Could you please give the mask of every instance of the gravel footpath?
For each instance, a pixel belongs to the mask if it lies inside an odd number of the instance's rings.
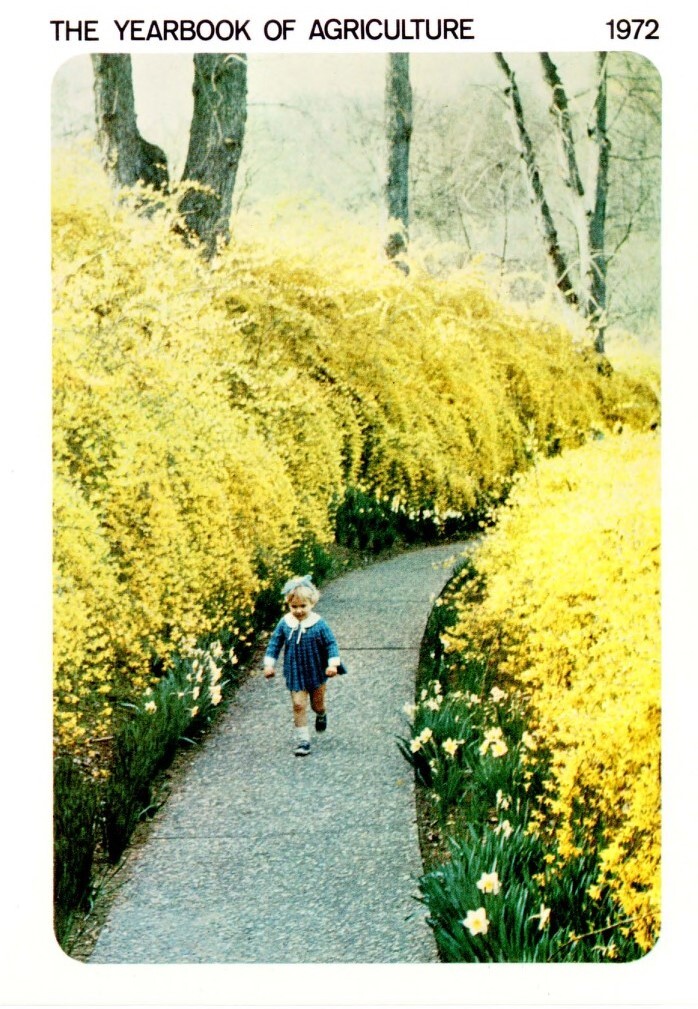
[[[432,594],[441,591],[462,548],[453,545],[417,551],[349,574],[326,586],[317,609],[334,630],[349,674],[327,683],[328,731],[316,736],[311,720],[311,756],[294,758],[291,707],[279,665],[274,680],[255,674],[240,687],[229,708],[190,765],[182,784],[157,814],[147,843],[127,857],[122,884],[90,959],[95,963],[350,963],[433,962],[438,958],[422,906],[414,898],[421,865],[417,834],[412,772],[396,746],[395,737],[407,731],[402,706],[413,699],[415,670]]]

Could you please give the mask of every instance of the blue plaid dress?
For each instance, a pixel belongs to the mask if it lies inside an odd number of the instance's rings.
[[[313,613],[300,623],[292,614],[286,614],[278,623],[269,642],[265,655],[265,660],[277,660],[283,647],[284,651],[283,670],[287,688],[292,691],[311,691],[327,681],[326,670],[331,658],[339,659],[339,650],[335,637],[326,622],[317,614]]]

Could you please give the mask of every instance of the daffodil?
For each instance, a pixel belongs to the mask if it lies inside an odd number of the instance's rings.
[[[501,884],[497,872],[495,871],[490,873],[483,873],[476,884],[477,888],[481,890],[481,892],[486,893],[498,894],[500,890]]]
[[[433,730],[429,727],[425,727],[421,732],[418,737],[422,744],[425,744],[431,740],[433,736]]]
[[[505,838],[508,839],[513,832],[513,828],[511,825],[510,821],[507,819],[498,823],[494,830],[495,834],[503,833]]]
[[[549,922],[551,912],[551,908],[546,908],[542,902],[541,904],[539,913],[530,916],[529,920],[533,920],[538,919],[538,927],[539,931],[545,930]]]
[[[466,917],[462,922],[463,926],[469,930],[471,935],[486,934],[490,925],[484,906],[477,909],[468,911]]]
[[[442,747],[447,754],[451,757],[455,756],[459,746],[459,742],[450,738],[450,737],[442,742]]]
[[[157,709],[157,705],[156,705],[155,701],[151,700],[146,703],[144,707],[145,711],[150,714],[154,713]]]
[[[505,691],[501,690],[498,686],[493,686],[490,692],[490,695],[495,703],[505,699],[507,695]]]
[[[419,737],[415,737],[417,738],[412,739],[410,743],[410,749],[412,753],[416,753],[422,749],[422,743]]]

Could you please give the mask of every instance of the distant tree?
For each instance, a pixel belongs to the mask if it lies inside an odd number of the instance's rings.
[[[409,71],[409,53],[388,54],[386,70],[385,113],[387,148],[387,173],[385,193],[390,232],[385,247],[386,255],[406,272],[406,264],[398,258],[406,252],[409,238],[409,159],[412,130],[412,93]]]
[[[503,54],[496,52],[495,57],[507,80],[505,92],[509,102],[522,163],[541,229],[546,253],[552,267],[555,283],[567,302],[581,313],[593,335],[595,350],[604,353],[607,306],[606,214],[609,183],[609,165],[610,145],[607,126],[607,53],[597,53],[594,113],[586,133],[596,149],[588,182],[582,179],[576,140],[573,131],[569,100],[556,66],[545,51],[540,57],[544,78],[551,91],[551,110],[559,144],[562,172],[577,240],[576,255],[572,256],[563,246],[543,180],[535,146],[529,132],[515,73]]]
[[[501,273],[519,268],[531,269],[530,257],[522,263],[520,251],[531,252],[520,236],[521,220],[529,214],[527,194],[517,163],[517,153],[505,117],[500,90],[493,91],[487,86],[476,84],[465,89],[461,95],[441,105],[423,100],[418,109],[419,129],[414,135],[411,151],[411,176],[410,205],[412,232],[444,244],[440,254],[453,263],[461,265],[474,255],[482,256],[498,264]]]
[[[233,193],[243,145],[247,112],[247,63],[245,54],[196,54],[194,58],[194,105],[190,129],[189,147],[182,182],[194,184],[187,187],[179,205],[187,235],[193,236],[200,242],[206,257],[212,256],[220,243],[228,240]],[[165,152],[142,138],[137,125],[130,55],[92,55],[97,134],[105,168],[116,188],[127,188],[141,182],[160,191],[166,191],[170,182]]]

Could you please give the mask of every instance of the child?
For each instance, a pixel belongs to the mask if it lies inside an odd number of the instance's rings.
[[[275,676],[275,663],[283,646],[284,650],[283,670],[287,686],[291,693],[296,739],[295,756],[304,756],[310,754],[310,740],[307,718],[308,699],[316,715],[315,726],[317,732],[325,731],[327,724],[325,705],[325,687],[327,678],[335,676],[340,666],[339,649],[334,636],[326,622],[312,610],[321,595],[308,576],[290,579],[282,589],[289,611],[278,623],[269,642],[264,659],[264,671],[267,678]]]

